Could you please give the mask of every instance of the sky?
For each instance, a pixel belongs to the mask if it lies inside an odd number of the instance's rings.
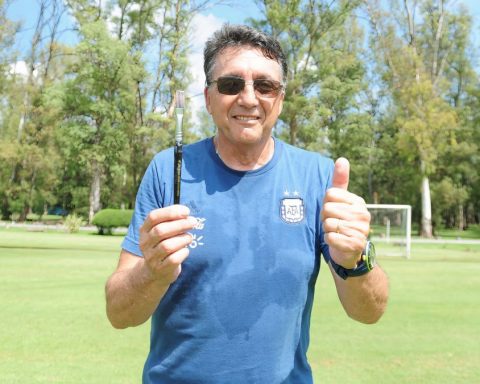
[[[231,6],[221,5],[212,6],[196,16],[193,21],[191,39],[191,52],[189,58],[191,65],[191,73],[193,80],[186,92],[186,96],[190,99],[190,105],[192,109],[192,116],[196,116],[197,112],[204,108],[203,91],[205,78],[203,72],[203,47],[208,37],[212,35],[214,31],[220,28],[223,23],[227,22],[235,24],[243,24],[248,17],[258,17],[259,11],[254,0],[230,0]],[[31,32],[34,28],[35,18],[38,11],[38,2],[35,0],[11,0],[12,4],[9,8],[7,14],[9,18],[18,21],[22,20],[24,33],[18,43],[18,49],[26,48],[31,38]],[[468,9],[474,20],[474,41],[478,50],[480,47],[480,0],[452,0],[457,4],[464,4]],[[17,66],[17,72],[22,70],[22,65],[21,61]],[[65,39],[74,38],[64,34]]]

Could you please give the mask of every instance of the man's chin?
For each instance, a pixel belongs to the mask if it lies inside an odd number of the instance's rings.
[[[258,145],[264,142],[267,142],[271,135],[271,130],[267,133],[263,127],[258,125],[252,126],[246,126],[242,124],[231,124],[226,133],[224,130],[225,138],[233,144],[251,146]]]
[[[246,145],[253,145],[261,143],[263,138],[259,131],[247,128],[242,131],[238,138],[238,142],[243,144]]]

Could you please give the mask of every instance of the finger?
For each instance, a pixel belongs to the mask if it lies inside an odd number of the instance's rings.
[[[337,203],[329,202],[324,204],[323,208],[321,213],[322,221],[324,221],[328,218],[336,218],[352,222],[357,221],[370,223],[370,217],[371,217],[369,212],[364,205],[353,205],[342,203]]]
[[[190,216],[186,218],[173,221],[165,222],[156,225],[152,228],[148,234],[150,241],[156,244],[166,239],[173,237],[191,230],[198,224],[197,219]]]
[[[149,232],[145,232],[142,227],[140,231],[140,247],[143,253],[148,252],[148,250],[157,246],[161,242],[169,238],[184,234],[194,228],[198,223],[196,218],[192,217],[188,217],[185,219],[181,219],[167,222],[163,222],[154,226]]]
[[[188,256],[189,256],[190,252],[189,248],[185,247],[169,255],[165,258],[162,260],[163,264],[166,268],[171,267],[176,267],[184,262]]]
[[[339,188],[346,190],[348,189],[349,179],[349,174],[350,170],[349,161],[345,158],[341,157],[336,160],[334,168],[333,176],[332,181],[332,187]]]
[[[193,239],[192,235],[186,233],[184,234],[178,235],[174,237],[169,238],[158,243],[153,249],[158,256],[159,254],[159,258],[164,259],[177,251],[186,247],[191,243]]]
[[[188,207],[183,205],[174,205],[170,206],[153,210],[148,214],[141,228],[146,232],[150,231],[154,226],[158,224],[163,222],[176,220],[180,219],[185,218],[189,215],[190,211]]]
[[[327,190],[324,198],[324,202],[340,202],[350,204],[358,204],[365,205],[365,200],[361,197],[346,190],[338,188],[332,187]]]
[[[367,222],[357,221],[352,222],[343,220],[336,218],[327,218],[323,223],[323,229],[325,233],[332,232],[341,234],[348,237],[359,237],[366,238],[369,233],[369,226]]]

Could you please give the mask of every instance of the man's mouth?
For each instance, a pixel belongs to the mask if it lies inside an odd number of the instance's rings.
[[[250,121],[255,120],[255,121],[259,119],[259,117],[258,116],[248,115],[235,115],[234,118],[238,120],[245,121]]]

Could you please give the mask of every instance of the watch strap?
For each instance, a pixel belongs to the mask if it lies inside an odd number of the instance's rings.
[[[362,252],[361,258],[358,263],[356,267],[352,269],[348,269],[338,264],[330,257],[330,263],[332,267],[339,277],[345,280],[349,277],[353,277],[360,276],[364,275],[372,270],[373,266],[369,259],[369,251],[372,244],[368,241],[365,248]]]

